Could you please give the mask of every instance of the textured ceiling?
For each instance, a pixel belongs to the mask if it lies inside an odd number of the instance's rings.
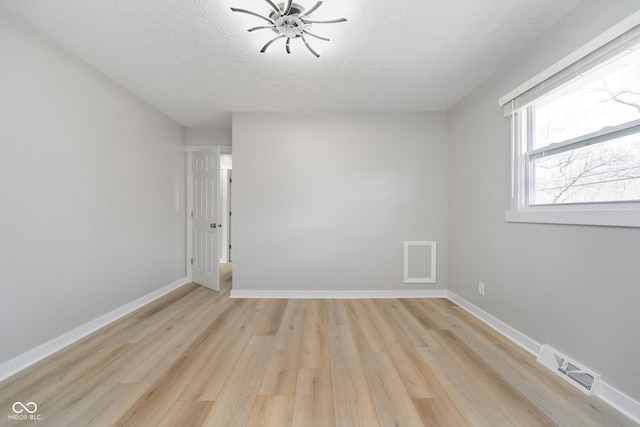
[[[245,8],[264,14],[270,10],[267,2],[259,0],[0,0],[2,6],[185,126],[192,127],[230,127],[232,111],[333,111],[446,110],[474,88],[527,43],[542,33],[582,0],[404,0],[328,0],[312,15],[314,19],[348,18],[348,22],[329,25],[314,25],[313,32],[332,38],[331,43],[311,38],[311,44],[323,52],[318,60],[297,39],[292,42],[292,54],[287,56],[282,40],[273,44],[266,54],[259,53],[260,47],[275,35],[269,30],[248,33],[247,28],[265,24],[257,18],[231,12],[230,6]],[[317,0],[296,0],[304,7],[310,8]]]

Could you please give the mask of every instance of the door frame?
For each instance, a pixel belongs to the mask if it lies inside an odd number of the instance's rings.
[[[186,276],[191,283],[193,276],[191,260],[193,256],[193,235],[193,221],[191,215],[191,213],[194,207],[193,205],[194,175],[192,167],[193,161],[193,152],[205,150],[220,147],[220,154],[232,154],[232,146],[185,146],[185,153],[186,195],[186,267]]]

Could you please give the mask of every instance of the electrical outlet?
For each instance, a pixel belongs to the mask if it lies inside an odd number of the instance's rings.
[[[485,284],[483,282],[479,282],[478,285],[478,290],[479,294],[484,295],[485,293]]]

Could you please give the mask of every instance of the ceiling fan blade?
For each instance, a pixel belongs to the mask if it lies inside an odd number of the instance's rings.
[[[254,27],[247,30],[248,32],[252,32],[257,30],[266,29],[272,29],[277,28],[273,25],[269,25],[271,26],[264,26]]]
[[[260,51],[261,53],[265,53],[266,51],[269,47],[272,44],[276,41],[280,39],[286,37],[283,35],[281,35],[277,37],[266,43]]]
[[[318,1],[313,7],[305,11],[298,16],[301,18],[308,15],[312,13],[320,7],[323,3],[323,1]]]
[[[303,30],[304,33],[315,38],[325,41],[330,41],[330,39],[328,38],[319,36],[310,32],[306,30]]]
[[[243,13],[251,15],[262,19],[274,25],[275,25],[275,22],[269,18],[265,17],[254,12],[253,12],[243,9],[231,7],[231,10],[235,12]]]
[[[271,7],[273,10],[279,14],[282,14],[282,12],[278,6],[271,0],[265,0]]]
[[[301,39],[302,39],[305,45],[309,50],[312,54],[314,54],[318,59],[320,56],[320,54],[313,49],[308,43],[304,35],[301,35]]]
[[[284,15],[288,15],[290,12],[292,7],[293,1],[294,0],[287,0],[287,3],[284,11]]]
[[[348,20],[345,18],[341,18],[332,20],[324,21],[319,21],[303,19],[301,20],[306,24],[327,24],[334,23],[345,22]]]
[[[288,54],[291,54],[290,44],[291,38],[287,38],[286,45],[286,50]]]

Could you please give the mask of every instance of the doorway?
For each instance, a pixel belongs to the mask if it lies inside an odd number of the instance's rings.
[[[220,241],[220,291],[224,292],[232,287],[233,271],[232,256],[233,250],[232,243],[232,185],[233,179],[232,172],[232,154],[221,154],[220,161],[220,180],[221,186],[220,190],[221,198],[221,212],[220,217],[223,226]]]
[[[226,263],[220,263],[220,292],[223,293],[230,290],[232,288],[233,276],[233,271],[232,262]]]
[[[225,263],[232,262],[232,246],[231,242],[232,214],[231,208],[232,196],[232,154],[221,154],[220,159],[220,184],[220,217],[222,225],[222,232],[220,238],[219,246],[220,262]]]
[[[232,161],[231,156],[231,147],[192,147],[186,147],[187,175],[187,275],[191,281],[218,291],[226,291],[232,287],[232,269],[230,261],[231,237],[231,203],[230,194]],[[203,175],[206,168],[207,174]]]

